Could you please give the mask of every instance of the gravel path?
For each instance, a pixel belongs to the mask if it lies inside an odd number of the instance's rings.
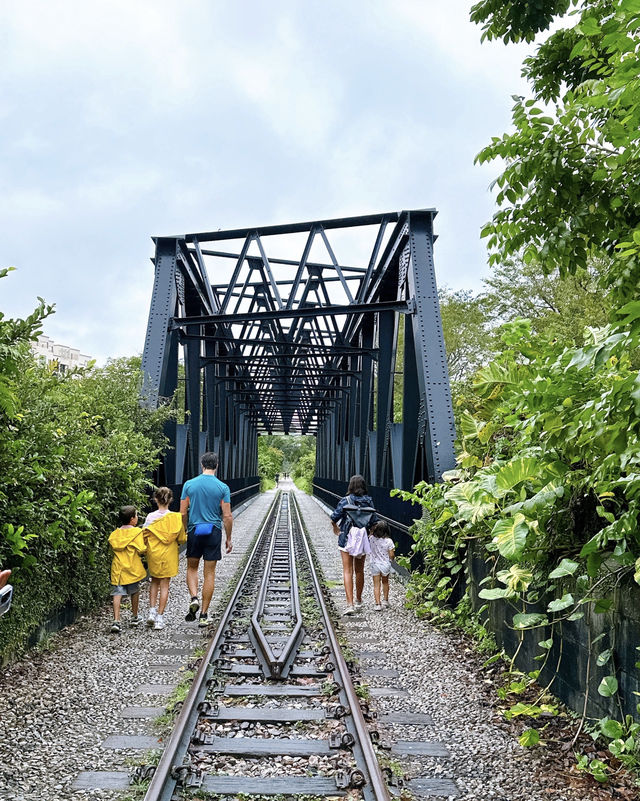
[[[4,801],[79,801],[86,798],[115,799],[122,795],[107,791],[72,790],[79,771],[127,770],[145,755],[140,750],[103,748],[106,738],[115,734],[155,735],[151,721],[122,718],[125,706],[162,706],[167,693],[179,680],[193,648],[205,642],[195,624],[185,624],[185,562],[182,558],[166,614],[167,628],[161,632],[125,629],[118,638],[107,633],[111,618],[110,606],[95,616],[86,617],[54,637],[51,651],[33,653],[6,669],[0,677],[0,719],[4,736],[0,740],[0,798]],[[354,651],[384,651],[384,657],[361,660],[379,714],[399,711],[428,714],[434,720],[431,726],[378,725],[384,741],[428,741],[441,744],[450,754],[446,757],[395,757],[408,777],[428,777],[454,781],[462,801],[592,801],[592,793],[565,788],[561,779],[550,780],[544,752],[523,750],[487,702],[487,685],[477,660],[461,637],[437,631],[403,608],[403,586],[392,577],[390,610],[374,612],[371,579],[367,572],[363,610],[354,617],[344,619],[343,629]],[[341,561],[326,512],[315,500],[298,491],[298,500],[327,580],[341,584]],[[234,574],[274,495],[272,491],[257,498],[238,518],[234,528],[234,552],[218,565],[215,603]],[[334,585],[332,593],[339,610],[344,608],[343,588]],[[140,613],[146,617],[148,589],[143,590]],[[380,676],[379,669],[398,672],[398,676]],[[436,801],[454,796],[430,796]],[[151,670],[150,665],[168,666]]]
[[[146,720],[122,718],[122,710],[129,706],[163,706],[164,695],[155,686],[141,693],[142,685],[167,685],[167,691],[179,681],[190,651],[206,641],[195,623],[186,624],[184,618],[188,598],[185,585],[186,559],[180,558],[180,574],[173,580],[165,620],[168,626],[162,631],[126,628],[131,611],[123,610],[123,630],[120,636],[107,634],[113,613],[107,605],[100,614],[86,617],[53,637],[50,650],[43,653],[32,653],[6,669],[0,677],[0,718],[3,736],[0,740],[0,798],[4,801],[79,801],[86,798],[117,798],[118,794],[105,791],[74,791],[72,786],[80,770],[126,770],[145,754],[139,750],[106,749],[101,745],[111,734],[154,734],[152,723]],[[232,553],[218,564],[214,608],[228,581],[234,574],[274,495],[272,490],[260,496],[240,514],[234,524]],[[140,616],[146,620],[148,589],[146,585],[141,593]],[[149,665],[168,665],[169,669],[150,670]]]
[[[391,694],[373,698],[379,715],[399,711],[429,714],[433,720],[433,726],[404,726],[379,724],[382,740],[387,742],[424,740],[442,744],[449,753],[449,757],[395,757],[409,777],[451,778],[459,789],[459,801],[593,801],[591,791],[570,789],[554,769],[550,782],[544,752],[523,749],[510,731],[502,730],[500,718],[487,702],[487,685],[478,663],[465,640],[454,634],[439,632],[403,607],[404,589],[397,577],[391,577],[390,609],[378,612],[373,609],[373,586],[367,565],[362,611],[351,617],[342,617],[343,629],[355,653],[365,650],[385,652],[385,658],[362,660],[362,669],[374,672],[379,668],[399,672],[397,677],[364,675],[370,688],[396,687],[407,692],[401,695]],[[326,511],[315,499],[298,492],[297,498],[327,580],[342,583],[342,570],[340,556]],[[343,586],[337,586],[331,591],[338,610],[343,611],[345,604]],[[430,796],[436,801],[454,796]]]

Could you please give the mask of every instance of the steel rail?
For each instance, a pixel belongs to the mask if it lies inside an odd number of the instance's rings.
[[[391,801],[391,797],[384,777],[381,771],[373,745],[370,733],[361,710],[359,700],[351,681],[349,671],[327,609],[311,552],[308,537],[303,525],[297,502],[293,493],[290,493],[291,501],[290,506],[294,509],[308,561],[311,568],[310,572],[317,598],[325,623],[327,634],[336,662],[336,667],[343,679],[343,689],[347,699],[348,705],[356,730],[364,758],[375,801]]]
[[[262,655],[263,663],[269,678],[278,679],[285,678],[287,673],[285,669],[299,644],[302,632],[302,620],[297,583],[297,570],[291,521],[291,503],[287,506],[288,520],[289,569],[291,616],[295,621],[293,629],[280,653],[276,656],[271,645],[268,641],[260,622],[263,617],[268,588],[270,582],[279,524],[283,511],[285,494],[280,494],[280,504],[273,533],[268,556],[253,614],[251,618],[252,634]]]
[[[248,574],[253,567],[253,561],[261,546],[264,533],[272,522],[278,498],[276,498],[265,519],[239,581],[224,611],[215,633],[208,646],[194,677],[171,734],[165,746],[146,793],[143,801],[170,801],[175,791],[178,779],[171,775],[178,759],[182,760],[187,751],[192,732],[196,726],[199,714],[198,706],[206,694],[206,680],[212,658],[224,632],[224,622],[229,618],[236,603]]]

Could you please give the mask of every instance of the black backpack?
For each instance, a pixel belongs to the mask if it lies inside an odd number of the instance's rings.
[[[371,506],[360,496],[351,495],[347,496],[349,503],[344,506],[344,510],[351,522],[352,526],[369,528],[372,522],[376,522],[373,519],[376,514],[376,510]]]

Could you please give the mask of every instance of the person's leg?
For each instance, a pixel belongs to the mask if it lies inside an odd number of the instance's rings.
[[[150,608],[156,608],[157,606],[158,593],[159,585],[161,580],[153,577],[152,576],[150,581],[149,600],[149,604]]]
[[[381,579],[383,594],[384,601],[388,601],[389,595],[389,576],[385,575],[381,575]]]
[[[158,613],[163,616],[167,604],[169,593],[170,582],[170,578],[164,578],[158,579],[159,587],[159,602]]]
[[[340,551],[343,568],[343,580],[347,604],[350,606],[353,605],[353,557],[344,551]]]
[[[140,593],[136,592],[130,596],[131,600],[131,606],[132,614],[133,618],[137,618],[138,613],[139,601],[139,597]]]
[[[199,558],[187,558],[187,584],[189,592],[191,598],[198,596],[198,578]]]
[[[114,620],[119,622],[120,620],[121,601],[122,595],[112,595],[113,602]]]
[[[365,556],[364,556],[354,558],[355,580],[355,587],[356,603],[362,603],[362,596],[364,585],[364,581],[365,577],[364,574]]]
[[[380,594],[381,578],[380,574],[373,574],[373,592],[376,606],[380,604]]]
[[[204,559],[204,572],[202,598],[202,609],[201,614],[207,614],[208,610],[215,588],[215,576],[217,561],[213,561]]]

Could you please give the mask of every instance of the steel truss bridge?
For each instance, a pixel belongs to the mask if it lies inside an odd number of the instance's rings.
[[[185,423],[171,422],[166,426],[169,445],[157,480],[174,487],[199,472],[199,456],[207,449],[220,454],[219,476],[230,485],[235,504],[258,491],[257,436],[267,433],[314,435],[317,440],[315,493],[331,506],[344,494],[349,476],[361,472],[381,513],[402,524],[416,515],[407,504],[389,497],[390,487],[409,489],[421,480],[436,481],[454,465],[454,423],[433,259],[435,208],[155,238],[155,277],[143,357],[143,402],[153,407],[172,397],[184,382]]]

